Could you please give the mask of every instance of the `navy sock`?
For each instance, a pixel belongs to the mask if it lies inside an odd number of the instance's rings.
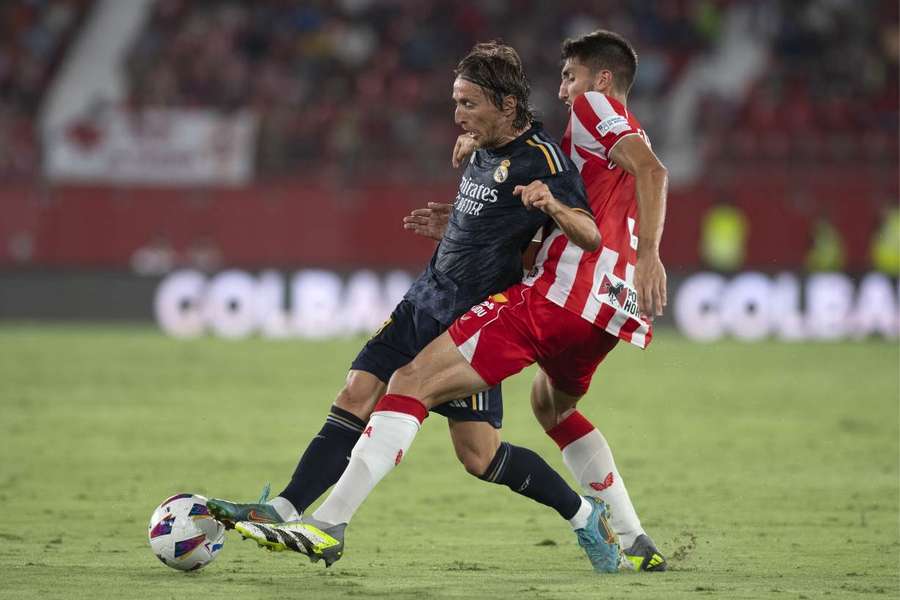
[[[297,466],[288,485],[279,495],[290,501],[298,512],[302,512],[339,479],[348,464],[351,451],[364,429],[366,423],[351,413],[333,405],[324,425],[308,445]]]
[[[563,478],[538,455],[529,449],[502,442],[486,471],[480,478],[489,482],[505,485],[515,492],[555,509],[564,519],[569,520],[575,515],[581,505],[581,497],[567,484]]]

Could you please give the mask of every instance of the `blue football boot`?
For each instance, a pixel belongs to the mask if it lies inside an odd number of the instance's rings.
[[[579,545],[583,548],[596,572],[601,573],[617,573],[622,566],[631,566],[623,557],[619,542],[608,521],[609,509],[603,501],[597,498],[584,496],[592,505],[592,511],[584,528],[575,530]]]

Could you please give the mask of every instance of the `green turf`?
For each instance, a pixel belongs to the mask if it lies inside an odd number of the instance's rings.
[[[294,554],[271,555],[230,534],[218,561],[200,572],[185,574],[166,569],[148,550],[146,522],[157,503],[179,491],[252,500],[268,479],[277,493],[290,475],[300,451],[318,428],[361,340],[325,343],[167,339],[148,327],[0,326],[0,598],[443,598],[814,598],[899,597],[900,547],[898,507],[898,346],[886,343],[697,345],[663,334],[647,352],[620,347],[601,368],[582,410],[607,434],[645,526],[671,560],[667,574],[593,575],[566,525],[550,510],[465,474],[451,452],[443,418],[431,416],[403,464],[383,482],[353,520],[345,558],[328,571]],[[530,372],[507,382],[505,438],[536,449],[564,473],[558,450],[534,423],[526,400]]]

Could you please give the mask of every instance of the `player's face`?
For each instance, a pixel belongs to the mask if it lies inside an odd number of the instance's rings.
[[[507,120],[504,115],[491,101],[486,95],[482,87],[465,79],[458,78],[454,81],[452,96],[456,106],[454,115],[455,123],[472,136],[479,146],[483,148],[490,148],[498,146]]]
[[[592,71],[589,67],[579,62],[577,58],[570,58],[565,61],[562,69],[561,80],[558,96],[570,109],[575,98],[587,91],[603,91],[596,88],[598,78],[596,73]]]

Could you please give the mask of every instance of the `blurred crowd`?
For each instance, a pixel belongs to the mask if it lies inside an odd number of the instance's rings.
[[[551,133],[561,134],[567,115],[557,99],[560,41],[602,26],[622,33],[632,41],[640,54],[640,67],[632,98],[640,99],[641,115],[653,138],[663,103],[694,60],[716,52],[729,10],[748,4],[735,0],[685,0],[610,2],[519,0],[452,1],[448,0],[244,0],[159,0],[126,59],[130,85],[128,102],[133,106],[206,107],[227,111],[250,107],[262,117],[256,162],[261,176],[311,172],[339,177],[454,178],[448,167],[450,149],[459,129],[453,123],[450,87],[454,65],[475,42],[500,37],[518,49],[531,77],[533,105]],[[706,156],[726,160],[897,160],[898,3],[891,0],[762,0],[751,3],[761,14],[758,25],[770,39],[766,70],[747,93],[737,99],[705,95],[698,123]],[[0,176],[37,174],[40,156],[35,123],[46,86],[92,1],[88,0],[6,0],[0,6]]]
[[[35,124],[37,113],[46,89],[91,0],[7,0],[0,3],[0,177],[32,176],[39,171],[40,153]]]
[[[519,51],[531,79],[533,104],[550,131],[561,134],[567,114],[557,98],[561,40],[602,26],[625,33],[641,51],[641,69],[634,93],[655,97],[665,94],[691,57],[710,48],[719,33],[720,12],[731,2],[700,0],[669,2],[586,3],[582,1],[490,0],[483,2],[375,0],[316,1],[299,3],[276,1],[257,2],[160,0],[152,23],[138,40],[130,59],[135,105],[214,106],[227,110],[251,105],[263,116],[258,163],[262,173],[291,172],[303,167],[354,175],[449,177],[449,151],[459,131],[453,122],[450,91],[454,66],[475,42],[500,37]]]
[[[771,40],[770,54],[764,74],[737,103],[711,94],[706,100],[701,121],[707,156],[736,161],[788,161],[802,166],[826,163],[862,162],[896,166],[898,158],[898,59],[900,55],[900,30],[898,24],[898,2],[883,0],[786,0],[777,3],[776,19],[755,24],[768,32]]]

